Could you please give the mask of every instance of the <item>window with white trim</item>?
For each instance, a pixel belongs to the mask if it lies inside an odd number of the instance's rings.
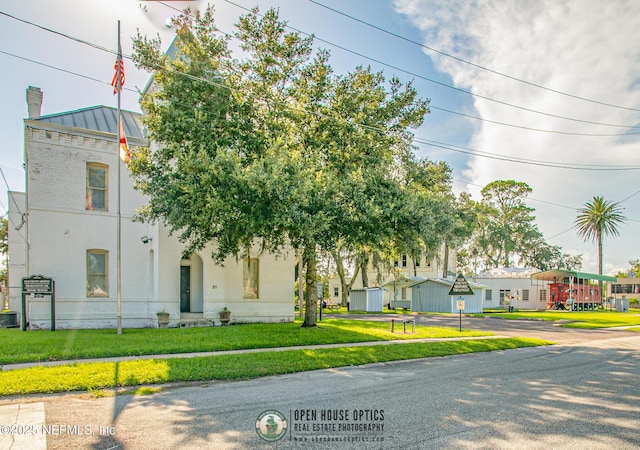
[[[88,162],[86,168],[86,210],[104,211],[108,211],[108,166],[100,163]]]
[[[87,297],[109,297],[108,274],[108,251],[101,249],[90,249],[86,251],[86,275]]]

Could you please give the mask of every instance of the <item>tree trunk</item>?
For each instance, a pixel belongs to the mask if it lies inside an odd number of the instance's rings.
[[[443,277],[445,280],[448,276],[449,253],[449,249],[446,239],[444,242],[444,251],[443,272]]]
[[[602,240],[602,236],[600,231],[598,231],[597,234],[598,256],[598,274],[601,275],[603,274],[603,257]],[[602,291],[603,285],[602,280],[598,280],[598,285],[601,302],[605,298]]]
[[[359,259],[363,288],[367,288],[368,286],[368,279],[367,268],[369,259],[368,255],[366,251],[362,251],[362,252]]]
[[[338,251],[331,252],[331,253],[336,263],[336,267],[341,284],[341,307],[347,307],[348,299],[348,293],[352,287],[356,279],[360,269],[360,265],[356,264],[355,272],[351,280],[347,282],[342,257]]]
[[[316,315],[318,298],[317,291],[317,283],[316,279],[317,275],[317,257],[315,247],[312,243],[311,245],[306,245],[304,251],[304,259],[306,267],[305,280],[306,280],[305,301],[305,310],[304,321],[301,327],[312,327],[316,326]]]

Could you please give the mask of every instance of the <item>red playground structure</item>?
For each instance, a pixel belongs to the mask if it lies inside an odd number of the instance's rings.
[[[537,280],[547,283],[548,288],[547,301],[547,309],[581,311],[585,311],[594,310],[602,306],[603,299],[598,282],[616,282],[616,277],[574,271],[560,270],[551,270],[548,271],[536,273],[531,276],[532,280]],[[603,286],[603,291],[606,291]]]

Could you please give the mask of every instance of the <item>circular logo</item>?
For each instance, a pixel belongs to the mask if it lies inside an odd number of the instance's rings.
[[[255,427],[258,435],[263,439],[267,441],[276,441],[282,438],[285,434],[287,430],[287,421],[284,415],[275,410],[269,410],[260,414],[256,421]]]

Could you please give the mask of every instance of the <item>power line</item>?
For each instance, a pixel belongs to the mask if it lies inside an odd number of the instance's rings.
[[[431,140],[425,138],[413,137],[414,142],[451,151],[469,154],[475,156],[501,160],[510,162],[534,165],[541,165],[549,167],[579,170],[611,170],[615,171],[624,170],[638,170],[640,167],[636,166],[611,166],[593,165],[589,166],[572,163],[559,163],[547,161],[535,160],[531,160],[503,155],[499,155],[491,153]],[[23,57],[7,52],[0,50],[1,53],[66,73],[104,84],[110,84],[105,81],[96,79],[88,76]],[[164,70],[190,79],[196,81],[200,81],[218,87],[234,91],[233,88],[217,82],[181,72],[165,67],[153,67],[157,70]],[[361,125],[377,132],[383,133],[386,131],[379,128]],[[123,88],[133,93],[138,91],[128,88]],[[301,109],[295,109],[299,112],[308,112]],[[123,56],[131,60],[131,56]]]
[[[87,79],[91,81],[97,82],[102,84],[111,85],[110,83],[103,80],[98,79],[72,71],[41,62],[28,58],[17,55],[6,51],[0,50],[0,53],[15,58],[35,64],[52,69],[58,71],[76,76]],[[122,89],[132,92],[136,93],[139,91],[129,88],[124,88]]]
[[[18,204],[13,195],[13,192],[10,187],[4,173],[3,169],[0,166],[0,173],[3,179],[8,192],[11,198],[16,206],[17,210],[20,215],[24,215],[20,209]]]
[[[558,237],[570,231],[575,230],[575,228],[576,227],[572,226],[571,227],[565,230],[546,239],[548,241]]]
[[[323,4],[315,0],[308,0],[308,1],[326,9],[384,33],[444,56],[500,76],[538,88],[561,95],[580,100],[605,106],[621,109],[640,112],[640,109],[622,106],[587,98],[551,88],[519,78],[472,62],[413,40],[348,14]]]
[[[567,209],[570,209],[575,211],[577,208],[552,202],[547,201],[534,198],[526,196],[527,200],[530,200],[555,206]],[[452,177],[452,181],[460,183],[467,185],[483,188],[486,187],[475,183],[474,183],[470,181],[461,180],[453,178]]]
[[[559,119],[581,123],[621,128],[636,128],[640,129],[640,126],[632,125],[611,124],[573,118],[568,117],[529,108],[478,94],[468,90],[460,88],[426,77],[425,76],[391,64],[369,56],[332,42],[294,27],[287,25],[287,28],[306,36],[313,36],[314,40],[324,43],[367,60],[404,73],[411,76],[440,86],[495,103],[536,114]],[[224,1],[246,11],[250,12],[252,10],[229,0]]]
[[[638,170],[640,167],[632,166],[608,166],[594,165],[590,166],[568,163],[558,163],[546,161],[523,159],[490,153],[430,140],[424,138],[414,137],[413,141],[419,143],[452,151],[488,158],[524,164],[576,170],[611,170],[615,171],[624,170]],[[188,74],[182,73],[166,67],[153,67],[157,70],[166,70],[193,80],[207,83],[211,85],[234,91],[234,89],[223,84]],[[49,67],[106,84],[105,82],[87,77],[80,74],[44,64],[43,65]],[[385,130],[360,124],[360,126],[365,127],[380,133],[385,133]],[[55,33],[79,42],[90,44],[85,41],[70,37],[63,33]],[[5,52],[1,52],[6,54],[40,64],[40,63]],[[110,50],[104,49],[99,46],[92,45],[92,47],[107,51],[114,53]],[[298,108],[296,111],[307,113],[305,110]],[[32,24],[48,31],[49,29]],[[131,59],[130,55],[125,57]],[[25,21],[24,22],[31,24],[31,22]],[[230,3],[235,4],[227,0]]]
[[[557,168],[575,170],[604,171],[615,171],[640,170],[640,166],[616,166],[594,165],[584,165],[573,163],[560,163],[538,160],[533,160],[491,153],[460,146],[449,144],[417,137],[413,137],[415,142],[434,147],[475,156],[517,163],[531,165]]]
[[[116,51],[82,39],[74,37],[70,35],[51,29],[27,20],[19,18],[3,11],[0,11],[0,14],[15,20],[35,27],[43,30],[63,37],[91,47],[117,55]]]
[[[12,200],[21,219],[21,223],[18,225],[16,225],[12,218],[8,213],[8,208],[4,208],[7,212],[7,216],[10,221],[14,227],[15,230],[19,232],[19,234],[26,243],[26,239],[20,231],[24,225],[26,221],[26,214],[22,212],[18,203],[15,198],[6,178],[2,167],[0,167],[0,173],[4,181],[6,188],[7,186],[7,191]]]
[[[612,133],[608,134],[600,133],[586,133],[568,132],[557,130],[552,130],[542,129],[507,123],[479,117],[434,106],[430,104],[429,107],[433,109],[464,117],[470,118],[476,120],[495,124],[509,127],[538,132],[560,134],[564,135],[585,136],[602,137],[625,136],[630,136],[640,134],[640,132],[624,133]]]
[[[611,124],[572,118],[535,110],[477,94],[470,91],[446,84],[373,58],[326,40],[313,36],[316,40],[393,69],[438,85],[493,102],[526,111],[547,116],[580,123],[620,128],[625,128],[640,129],[640,126],[629,125]],[[50,29],[27,20],[18,18],[10,14],[0,11],[1,14],[13,19],[72,40],[115,55],[115,51],[79,38],[74,37],[67,34]],[[573,133],[565,133],[557,131],[536,129],[514,125],[477,117],[466,115],[466,117],[497,124],[535,131],[554,132],[566,134],[575,134]],[[431,105],[432,109],[436,109],[450,113],[465,116],[465,114],[454,112],[450,110]],[[303,31],[287,25],[287,27],[306,36],[312,36],[312,35]],[[246,11],[252,11],[229,0],[224,1]],[[162,5],[176,11],[183,12],[178,9],[163,2],[158,2]],[[229,37],[234,37],[233,35],[222,31],[216,27],[215,30]],[[608,136],[597,134],[582,134],[574,133],[578,135],[595,136]],[[131,56],[123,55],[123,56],[131,60]],[[624,133],[618,135],[625,135],[633,133]],[[613,134],[610,136],[616,136],[619,134]],[[20,58],[19,56],[11,55]]]
[[[536,202],[547,204],[553,206],[571,210],[576,211],[580,208],[573,207],[535,198],[527,196],[525,200],[530,200]],[[469,181],[452,178],[452,181],[463,184],[469,186],[473,186],[481,188],[484,188],[485,186]],[[561,235],[575,228],[572,226],[571,228],[549,238],[552,239]],[[626,220],[632,222],[640,222],[640,220],[627,218]],[[626,199],[622,201],[624,201],[636,194],[640,193],[640,190],[630,196]]]
[[[636,195],[640,193],[640,190],[639,190],[635,192],[619,202],[617,203],[621,203],[625,202]]]

